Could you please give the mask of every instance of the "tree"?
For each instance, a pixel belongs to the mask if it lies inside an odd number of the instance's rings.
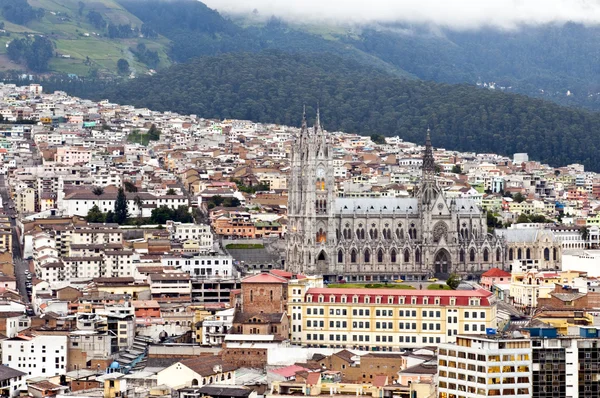
[[[119,224],[124,224],[128,217],[128,208],[126,195],[124,190],[121,186],[118,191],[117,197],[115,203],[114,209],[114,214],[115,222]]]
[[[106,218],[97,205],[95,204],[88,212],[86,218],[87,221],[91,223],[101,223],[105,222]]]
[[[517,193],[513,195],[513,200],[518,203],[520,203],[526,200],[526,197],[522,194],[519,192],[517,192]]]
[[[530,219],[526,214],[522,213],[521,213],[518,217],[516,221],[517,224],[524,223],[528,223],[532,221]]]
[[[130,68],[128,61],[122,58],[120,59],[119,59],[117,63],[117,67],[118,73],[122,75],[126,75],[129,74]]]
[[[457,174],[462,174],[462,169],[460,165],[456,164],[452,167],[452,168],[451,172]]]
[[[140,220],[142,216],[143,206],[143,201],[138,194],[134,198],[134,203],[138,209],[138,217]]]
[[[104,188],[99,186],[95,186],[94,188],[93,186],[92,192],[94,195],[99,196],[103,194],[104,192]]]
[[[446,282],[446,283],[450,288],[454,290],[460,285],[461,281],[461,280],[458,274],[454,273],[452,273],[448,278]]]
[[[137,187],[131,182],[129,181],[125,181],[123,185],[124,185],[125,190],[128,192],[133,193],[138,191]]]
[[[166,195],[170,196],[173,195],[177,195],[177,193],[173,188],[169,188],[166,193]]]
[[[581,236],[584,241],[587,241],[589,236],[589,228],[586,226],[580,228],[580,232]]]
[[[502,222],[498,219],[497,215],[487,210],[486,214],[488,231],[491,232],[496,228],[501,228],[502,226]]]
[[[116,222],[115,217],[115,215],[113,211],[109,210],[106,214],[105,222],[108,223],[114,223]]]
[[[381,145],[385,145],[386,143],[385,136],[381,134],[372,134],[370,137],[372,141],[376,144]]]

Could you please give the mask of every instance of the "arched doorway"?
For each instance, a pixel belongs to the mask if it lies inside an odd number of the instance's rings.
[[[436,254],[434,260],[435,271],[436,275],[441,275],[449,273],[451,268],[451,262],[450,255],[447,250],[441,248]]]

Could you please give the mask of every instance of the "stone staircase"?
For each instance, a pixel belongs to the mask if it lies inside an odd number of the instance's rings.
[[[116,360],[118,362],[122,369],[127,369],[127,373],[141,370],[146,367],[148,348],[149,344],[153,342],[152,339],[141,336],[134,337],[133,345],[126,350],[120,352]]]

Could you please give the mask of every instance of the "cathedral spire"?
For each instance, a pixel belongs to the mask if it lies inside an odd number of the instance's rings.
[[[428,127],[426,138],[425,149],[423,157],[422,174],[423,172],[423,180],[430,180],[434,178],[435,172],[435,165],[434,161],[432,145],[431,144],[430,130]]]
[[[317,105],[316,116],[314,128],[316,134],[317,133],[321,130],[320,113],[320,107],[318,103]]]
[[[306,105],[304,105],[303,108],[303,114],[301,128],[301,134],[302,134],[306,133],[307,129],[306,109]]]

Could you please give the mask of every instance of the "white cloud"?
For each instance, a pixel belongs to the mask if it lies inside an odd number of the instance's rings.
[[[525,24],[541,24],[553,22],[562,23],[570,21],[593,25],[600,24],[600,0],[368,0],[205,0],[204,2],[210,7],[226,13],[247,13],[257,9],[262,16],[277,16],[289,21],[304,22],[337,22],[350,23],[393,22],[424,23],[463,29],[491,26],[506,28],[513,28]]]

